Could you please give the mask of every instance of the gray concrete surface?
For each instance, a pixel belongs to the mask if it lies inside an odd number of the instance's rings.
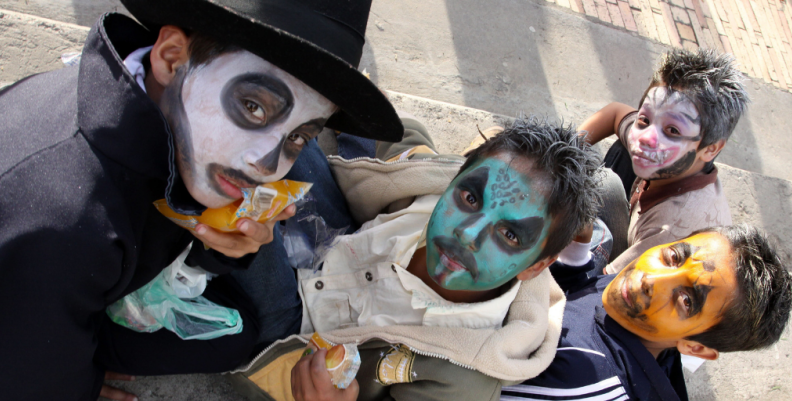
[[[374,0],[367,32],[367,44],[361,65],[382,88],[511,116],[521,113],[542,114],[578,124],[589,115],[612,100],[636,105],[647,84],[655,62],[669,47],[540,0],[499,0],[495,3],[475,0]],[[776,177],[792,180],[792,170],[787,167],[792,158],[792,146],[786,146],[787,125],[782,112],[792,109],[792,93],[781,91],[756,79],[746,78],[748,90],[754,102],[736,129],[731,141],[718,160],[731,166]],[[0,0],[0,8],[89,27],[105,11],[126,12],[118,0]],[[0,75],[0,81],[21,79],[20,71]]]
[[[485,1],[471,0],[404,0],[374,2],[367,32],[369,46],[362,64],[372,75],[372,79],[383,88],[510,116],[520,113],[542,114],[578,124],[595,111],[613,100],[636,106],[648,82],[655,62],[668,47],[542,1],[512,0]],[[788,168],[792,152],[787,140],[788,123],[778,115],[792,109],[792,95],[747,77],[748,92],[754,101],[718,160],[725,164],[779,178],[792,179],[792,169]]]
[[[368,70],[377,84],[390,91],[394,105],[423,119],[434,134],[441,151],[455,152],[463,149],[476,134],[477,123],[482,129],[522,112],[576,123],[612,100],[635,105],[647,82],[655,59],[667,48],[622,30],[593,21],[538,0],[500,0],[485,2],[470,0],[374,0],[367,35],[368,42],[361,67]],[[789,167],[792,156],[786,137],[786,115],[792,108],[792,95],[750,79],[747,86],[754,101],[719,161],[734,220],[754,223],[767,229],[782,245],[788,257],[792,248],[792,171]],[[116,0],[0,0],[0,86],[33,73],[60,68],[59,55],[79,49],[89,26],[103,11],[124,10]],[[790,373],[792,348],[788,335],[771,350],[723,355],[719,361],[709,362],[687,378],[692,400],[792,399],[792,385],[784,378]],[[215,375],[186,375],[143,379],[121,385],[147,400],[240,400],[222,377]]]

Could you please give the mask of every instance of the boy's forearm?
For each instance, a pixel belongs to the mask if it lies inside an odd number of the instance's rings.
[[[618,131],[618,126],[621,121],[626,115],[635,110],[633,107],[622,103],[614,102],[607,105],[590,117],[579,126],[577,130],[589,132],[585,140],[591,144],[595,144]]]

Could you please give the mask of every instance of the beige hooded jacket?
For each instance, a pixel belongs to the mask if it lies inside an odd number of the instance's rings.
[[[552,362],[560,333],[565,301],[563,293],[546,269],[537,277],[522,284],[501,328],[490,329],[414,326],[356,327],[321,333],[322,337],[333,343],[358,343],[361,351],[362,364],[357,378],[361,388],[359,400],[498,400],[501,385],[519,382],[538,375]],[[365,158],[350,161],[335,157],[329,157],[330,165],[356,219],[362,222],[373,218],[381,211],[392,211],[394,205],[405,205],[403,199],[426,194],[441,194],[452,180],[464,160],[456,155],[414,154],[410,159],[391,162]],[[288,372],[297,360],[307,341],[307,336],[293,336],[272,345],[248,365],[234,372],[232,379],[238,389],[252,399],[275,400],[290,399]],[[389,146],[388,155],[402,154],[406,147],[398,144],[420,142],[420,137],[429,137],[421,125],[413,120],[403,120],[406,128],[405,141]],[[389,360],[399,360],[401,369],[387,369]]]

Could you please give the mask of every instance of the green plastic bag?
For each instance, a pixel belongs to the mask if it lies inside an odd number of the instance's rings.
[[[180,299],[165,279],[167,275],[171,274],[172,265],[164,270],[151,282],[107,307],[106,312],[113,322],[138,332],[154,332],[164,327],[186,340],[193,339],[205,340],[242,332],[242,320],[238,311],[218,305],[201,296],[189,299]]]

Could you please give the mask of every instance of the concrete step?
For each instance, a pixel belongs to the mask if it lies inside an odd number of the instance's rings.
[[[647,84],[657,58],[670,47],[563,8],[547,5],[545,1],[501,0],[496,4],[472,0],[405,0],[397,2],[374,0],[367,32],[367,42],[361,66],[372,74],[372,80],[383,88],[511,116],[521,113],[545,115],[577,124],[610,101],[617,101],[636,105]],[[785,112],[792,109],[792,93],[779,90],[759,80],[745,77],[753,103],[718,160],[722,163],[742,169],[789,180],[792,176],[788,161],[792,159],[792,147],[787,146]],[[126,12],[118,0],[0,0],[0,8],[89,27],[104,11]],[[0,72],[0,81],[19,79],[21,71],[13,68],[9,73]],[[45,37],[37,46],[60,46],[60,38]],[[0,49],[16,41],[3,35]]]
[[[8,10],[73,24],[91,27],[101,14],[108,12],[122,12],[129,15],[123,5],[117,0],[0,0],[0,9]]]
[[[556,8],[546,8],[529,1],[501,0],[495,8],[489,2],[428,0],[376,1],[372,8],[362,68],[366,68],[381,87],[388,88],[393,105],[424,120],[442,152],[460,152],[477,134],[476,125],[483,129],[493,124],[502,124],[520,112],[544,115],[551,119],[577,123],[611,100],[635,104],[648,80],[652,63],[666,48],[635,36],[602,26]],[[720,159],[721,179],[727,192],[734,221],[751,223],[766,229],[782,246],[787,258],[792,252],[792,169],[788,168],[792,150],[781,141],[784,126],[779,111],[792,109],[792,95],[749,79],[749,90],[755,101]],[[76,7],[90,2],[74,0],[71,13],[65,0],[50,2],[35,0],[21,1],[0,0],[0,6],[70,20],[65,22],[0,9],[0,86],[34,73],[61,68],[60,54],[79,50],[89,28],[78,26],[97,9]],[[727,399],[755,397],[774,400],[789,399],[792,389],[781,385],[791,363],[792,343],[785,339],[774,348],[759,352],[724,355],[719,362],[709,363],[688,378],[692,399]],[[169,378],[148,378],[125,386],[152,399],[209,399],[198,394],[220,387],[221,399],[243,399],[216,382],[217,376],[177,376]],[[47,4],[63,6],[63,11],[54,12]]]
[[[365,52],[362,66],[372,73],[372,79],[383,88],[511,116],[521,113],[540,114],[578,124],[594,112],[611,101],[618,101],[636,106],[648,83],[656,60],[670,48],[632,33],[607,26],[565,9],[546,5],[545,1],[500,0],[496,3],[473,0],[404,0],[374,2],[367,32],[369,51]],[[792,109],[792,94],[746,77],[748,91],[753,101],[719,159],[722,163],[738,168],[788,180],[792,179],[789,161],[792,157],[792,147],[788,146],[786,112]]]

